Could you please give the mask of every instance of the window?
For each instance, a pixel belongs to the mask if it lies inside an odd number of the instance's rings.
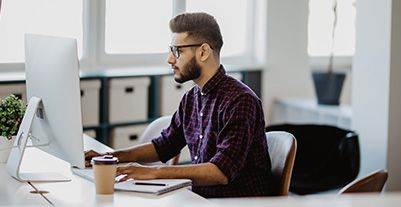
[[[332,37],[332,30],[334,17],[333,8],[333,0],[309,0],[308,38],[308,52],[310,56],[329,56],[331,51],[332,45],[333,43],[333,53],[337,56],[351,56],[354,54],[355,34],[355,19],[356,11],[355,4],[356,0],[337,0],[337,25],[335,31],[334,43]]]
[[[115,66],[148,65],[165,64],[168,46],[171,42],[171,33],[169,27],[169,20],[174,16],[185,11],[192,12],[206,12],[215,16],[221,28],[224,43],[221,53],[223,61],[228,64],[249,62],[254,63],[252,58],[255,53],[255,26],[257,18],[255,14],[255,2],[260,2],[264,0],[221,0],[217,1],[209,0],[151,0],[143,1],[119,0],[20,0],[3,1],[0,25],[0,68],[23,68],[24,56],[24,33],[35,33],[76,38],[78,42],[78,53],[81,58],[81,67]],[[231,9],[226,9],[228,4]]]
[[[171,18],[176,15],[183,12],[206,12],[211,14],[217,19],[222,31],[224,44],[221,53],[223,61],[232,63],[236,62],[243,63],[252,58],[254,45],[254,34],[253,32],[255,16],[251,15],[254,1],[244,0],[221,0],[217,1],[209,0],[156,0],[142,1],[120,0],[118,1],[107,0],[90,3],[100,4],[100,8],[104,8],[104,26],[100,26],[97,31],[91,33],[102,34],[104,31],[104,38],[100,35],[96,36],[99,43],[104,43],[104,48],[100,47],[98,51],[100,64],[105,65],[122,65],[143,64],[147,65],[158,64],[164,64],[167,56],[167,47],[171,41],[171,33],[168,25]],[[231,9],[226,9],[229,4]]]
[[[76,0],[9,0],[2,2],[2,6],[0,26],[0,63],[13,63],[24,62],[25,58],[24,51],[24,33],[34,33],[58,36],[71,37],[78,39],[79,56],[82,57],[82,0]]]
[[[165,53],[170,42],[170,31],[168,25],[169,20],[172,16],[172,2],[165,0],[149,0],[143,1],[121,0],[117,1],[107,0],[106,3],[105,26],[105,52],[111,54],[120,53]]]

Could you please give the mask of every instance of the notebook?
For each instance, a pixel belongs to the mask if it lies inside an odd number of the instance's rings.
[[[156,179],[152,180],[133,180],[117,183],[115,185],[115,190],[130,191],[135,192],[146,193],[150,193],[158,195],[172,191],[181,188],[191,186],[192,184],[191,180],[187,179]]]
[[[158,195],[172,191],[181,188],[185,187],[192,186],[192,181],[188,179],[155,179],[151,180],[131,180],[118,183],[114,185],[115,190],[126,191],[155,194]],[[93,168],[80,169],[76,168],[72,168],[72,172],[77,175],[92,182],[94,182]]]

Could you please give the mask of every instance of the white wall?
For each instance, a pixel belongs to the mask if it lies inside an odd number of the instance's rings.
[[[401,147],[401,132],[399,124],[401,121],[401,96],[399,92],[400,88],[401,74],[401,64],[399,56],[401,47],[400,40],[400,28],[401,19],[400,14],[395,13],[401,11],[399,2],[390,0],[366,0],[357,2],[356,41],[356,45],[353,66],[353,85],[352,89],[353,127],[360,135],[361,153],[361,167],[360,176],[363,176],[372,171],[383,168],[388,168],[389,172],[388,190],[401,190],[399,158],[401,158],[399,147]],[[392,2],[394,2],[394,6],[392,9]]]
[[[387,186],[387,190],[401,190],[401,166],[400,162],[401,154],[401,106],[401,58],[400,59],[401,51],[401,1],[397,0],[393,0],[392,3],[391,36],[391,41],[390,82],[389,118],[388,137],[387,168],[389,172],[389,178]]]
[[[268,64],[267,68],[264,72],[262,77],[263,99],[265,110],[266,122],[269,120],[272,102],[277,97],[289,97],[293,96],[302,97],[313,97],[314,93],[312,85],[312,80],[309,67],[307,51],[307,28],[308,6],[308,0],[269,0],[267,7],[267,53],[267,60]]]

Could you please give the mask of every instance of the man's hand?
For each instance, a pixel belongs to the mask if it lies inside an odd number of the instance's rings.
[[[85,151],[85,167],[89,167],[93,166],[91,164],[91,159],[94,157],[101,156],[103,155],[93,150],[88,150],[90,151]]]
[[[133,179],[145,180],[150,179],[156,179],[157,177],[156,172],[157,174],[157,167],[153,166],[144,166],[137,163],[130,163],[126,165],[121,167],[118,167],[116,172],[116,176],[124,176],[118,181],[120,182],[125,181],[132,178]]]

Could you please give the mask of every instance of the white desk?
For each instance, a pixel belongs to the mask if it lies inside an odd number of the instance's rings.
[[[239,198],[231,199],[211,199],[212,206],[225,207],[244,207],[242,206],[251,207],[397,207],[401,206],[401,192],[395,192],[397,193],[373,194],[351,194],[338,196],[333,194],[306,196],[275,197],[253,198],[247,198],[243,199]],[[195,207],[199,205],[194,205],[191,207]]]
[[[0,164],[0,206],[7,205],[16,205],[14,206],[27,205],[50,206],[48,202],[39,194],[33,194],[29,192],[35,190],[27,183],[23,183],[18,181],[13,178],[6,172],[6,168],[5,164]]]
[[[39,191],[47,191],[50,192],[44,195],[54,206],[134,206],[187,206],[191,203],[209,204],[209,201],[187,189],[180,189],[160,196],[129,192],[116,191],[113,195],[109,196],[100,195],[96,195],[94,183],[75,175],[71,173],[68,163],[62,161],[34,148],[29,148],[24,157],[22,170],[26,171],[37,172],[57,169],[57,172],[61,172],[72,177],[72,182],[31,182]],[[3,163],[0,167],[1,184],[0,189],[0,205],[38,205],[42,206],[51,204],[39,194],[32,194],[29,192],[35,190],[27,183],[18,181],[9,176]],[[85,148],[89,148],[101,151],[108,148],[93,139],[85,137]]]
[[[215,199],[207,200],[192,192],[186,189],[182,189],[159,196],[129,192],[122,192],[118,191],[110,196],[95,195],[95,187],[93,183],[75,175],[71,175],[68,164],[55,159],[40,151],[32,149],[28,149],[23,163],[25,170],[35,171],[39,171],[46,167],[56,167],[61,170],[72,176],[72,181],[57,183],[53,182],[45,183],[32,183],[38,190],[49,191],[45,196],[54,206],[151,206],[174,206],[209,207],[207,206],[224,207],[267,207],[271,206],[290,207],[350,207],[354,206],[373,207],[400,206],[401,202],[401,192],[395,193],[387,193],[382,195],[374,194],[346,195],[342,196],[330,195],[299,196],[281,197],[245,198]],[[26,205],[51,206],[40,194],[32,194],[29,192],[34,190],[28,183],[20,182],[10,177],[7,173],[4,164],[0,164],[0,205],[13,205],[17,206]],[[85,140],[87,145],[94,146],[103,147],[93,140]]]

